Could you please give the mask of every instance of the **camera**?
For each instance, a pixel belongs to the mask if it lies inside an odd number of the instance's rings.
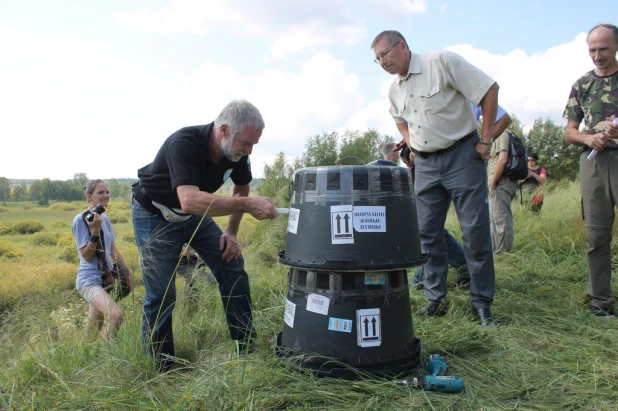
[[[92,222],[94,218],[94,213],[99,214],[99,215],[104,213],[105,209],[101,204],[97,204],[91,211],[87,211],[84,213],[84,217],[85,217],[87,221]]]

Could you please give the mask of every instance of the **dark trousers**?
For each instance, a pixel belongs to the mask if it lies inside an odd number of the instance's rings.
[[[194,216],[185,222],[169,223],[160,216],[145,209],[133,200],[132,207],[134,231],[141,259],[143,279],[146,291],[144,302],[143,325],[142,336],[145,344],[158,361],[160,368],[166,369],[169,364],[169,357],[175,355],[172,328],[172,313],[176,299],[175,272],[183,245],[188,242],[209,267],[218,283],[222,301],[225,310],[231,339],[245,343],[256,334],[252,319],[252,310],[248,276],[244,269],[243,257],[227,262],[222,259],[222,252],[219,248],[219,242],[222,231],[211,218]]]
[[[415,157],[415,192],[421,244],[422,250],[428,253],[431,260],[425,266],[424,289],[427,299],[435,301],[447,296],[447,255],[444,234],[444,226],[448,209],[452,200],[463,232],[465,260],[471,276],[470,289],[471,304],[476,308],[487,308],[492,304],[495,290],[495,274],[491,242],[485,162],[480,158],[475,148],[478,136],[441,153]]]

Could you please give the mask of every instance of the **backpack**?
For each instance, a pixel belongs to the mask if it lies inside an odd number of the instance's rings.
[[[503,171],[502,175],[508,177],[512,180],[520,180],[526,178],[528,175],[527,154],[526,150],[518,136],[514,133],[508,130],[506,130],[509,136],[509,147],[507,163]]]

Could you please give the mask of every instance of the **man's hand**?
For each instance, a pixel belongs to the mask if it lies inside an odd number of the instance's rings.
[[[238,241],[235,235],[226,231],[221,235],[220,240],[220,250],[224,250],[222,257],[226,262],[230,262],[234,259],[238,259],[241,255],[241,249],[239,245]]]
[[[589,147],[593,149],[599,150],[603,150],[607,142],[611,139],[605,131],[591,135],[587,135],[585,139],[585,144]]]
[[[494,180],[492,180],[489,184],[490,189],[492,190],[496,190],[497,186],[497,182]]]
[[[476,144],[476,150],[479,155],[484,161],[488,161],[490,157],[490,152],[491,146],[489,145],[481,144],[480,142]]]
[[[246,199],[249,201],[249,206],[247,212],[255,218],[259,220],[268,219],[272,219],[276,218],[279,214],[276,210],[271,200],[265,197],[250,197]]]
[[[607,122],[604,126],[604,130],[603,132],[607,138],[608,139],[618,139],[618,123],[615,122],[615,116],[612,116],[607,118],[608,124]]]

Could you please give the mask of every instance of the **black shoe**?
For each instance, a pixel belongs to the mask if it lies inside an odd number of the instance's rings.
[[[478,317],[481,326],[488,327],[497,326],[497,324],[494,319],[490,309],[489,307],[485,308],[481,308],[475,309],[476,316]]]
[[[613,306],[608,308],[609,309],[603,309],[595,305],[590,305],[589,308],[589,312],[599,318],[615,318],[615,313],[614,308]]]
[[[417,312],[417,315],[422,316],[436,317],[440,317],[446,315],[448,311],[448,306],[449,308],[448,302],[441,300],[433,301],[431,300]]]

